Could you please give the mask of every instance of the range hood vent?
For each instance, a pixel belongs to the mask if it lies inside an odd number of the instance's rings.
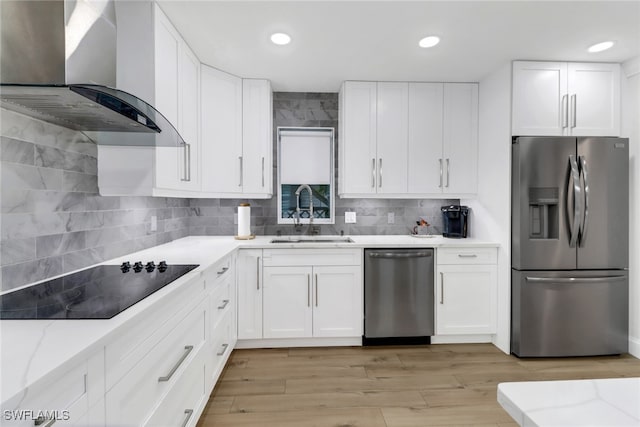
[[[116,82],[116,18],[114,2],[110,0],[65,0],[43,1],[3,0],[0,3],[2,56],[0,57],[2,82],[0,86],[0,107],[44,121],[82,132],[98,144],[124,146],[177,146],[185,143],[171,123],[151,105],[131,94],[111,87]]]

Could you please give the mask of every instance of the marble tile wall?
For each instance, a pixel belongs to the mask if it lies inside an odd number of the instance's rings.
[[[185,199],[141,197],[103,197],[98,194],[96,145],[80,133],[32,119],[1,109],[0,159],[0,290],[6,290],[81,268],[132,252],[186,236],[189,231],[189,201]],[[157,216],[158,230],[150,232],[150,222],[153,215]]]
[[[403,199],[341,199],[336,196],[336,221],[334,225],[320,225],[320,234],[338,234],[342,232],[353,235],[374,234],[407,234],[420,216],[424,217],[432,226],[433,233],[440,233],[442,229],[442,218],[439,210],[441,206],[460,202],[453,199],[431,199],[427,200]],[[308,231],[306,225],[297,231],[293,225],[277,225],[277,197],[268,200],[190,199],[190,235],[228,235],[237,233],[234,216],[239,203],[248,201],[251,205],[251,221],[253,233],[259,235],[304,233]],[[340,143],[338,132],[338,93],[309,93],[275,92],[273,96],[274,160],[274,188],[276,188],[276,131],[278,126],[333,127],[336,133],[336,144]],[[344,215],[345,211],[355,211],[357,216],[357,224],[344,224]],[[388,224],[388,213],[395,213],[395,224]],[[336,158],[336,183],[339,174]]]

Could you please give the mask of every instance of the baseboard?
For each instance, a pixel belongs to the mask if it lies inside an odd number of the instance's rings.
[[[274,348],[314,347],[350,346],[362,346],[362,337],[346,337],[342,338],[301,338],[279,339],[260,339],[238,340],[235,346],[236,349]]]
[[[431,337],[431,344],[447,344],[470,343],[492,343],[493,339],[493,335],[441,335]]]
[[[628,353],[637,358],[640,358],[640,339],[638,338],[633,337],[629,337],[629,348]]]

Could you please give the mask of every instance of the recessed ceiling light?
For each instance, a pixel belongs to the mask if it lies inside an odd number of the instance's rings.
[[[419,46],[423,48],[428,48],[432,47],[436,45],[440,42],[440,38],[436,36],[429,36],[424,38],[419,41]]]
[[[286,45],[290,43],[291,42],[291,38],[288,34],[282,33],[273,33],[270,38],[273,43],[279,45]]]
[[[593,45],[588,48],[588,52],[593,53],[601,52],[610,48],[614,45],[614,41],[607,41],[599,43]]]

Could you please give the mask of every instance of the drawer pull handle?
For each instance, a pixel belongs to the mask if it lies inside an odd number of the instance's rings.
[[[216,354],[218,355],[216,356],[220,356],[224,355],[229,346],[229,344],[222,344],[222,350]]]
[[[476,258],[477,256],[477,254],[458,254],[458,257],[463,258]]]
[[[56,419],[54,418],[45,418],[45,416],[41,415],[34,421],[34,425],[36,426],[49,427],[53,425],[56,421]]]
[[[222,267],[222,270],[217,272],[218,275],[221,275],[227,272],[229,269],[228,267],[224,267],[223,269]]]
[[[221,310],[225,309],[228,304],[231,301],[229,300],[223,300],[223,304],[222,305],[217,307],[220,311]]]
[[[170,380],[170,379],[184,361],[188,356],[193,349],[195,347],[191,345],[190,346],[186,346],[184,347],[185,351],[181,357],[168,374],[169,375],[159,377],[157,382],[165,382]]]
[[[181,427],[186,427],[188,424],[192,416],[194,411],[191,409],[187,409],[183,412],[186,416],[182,424],[181,423]]]

